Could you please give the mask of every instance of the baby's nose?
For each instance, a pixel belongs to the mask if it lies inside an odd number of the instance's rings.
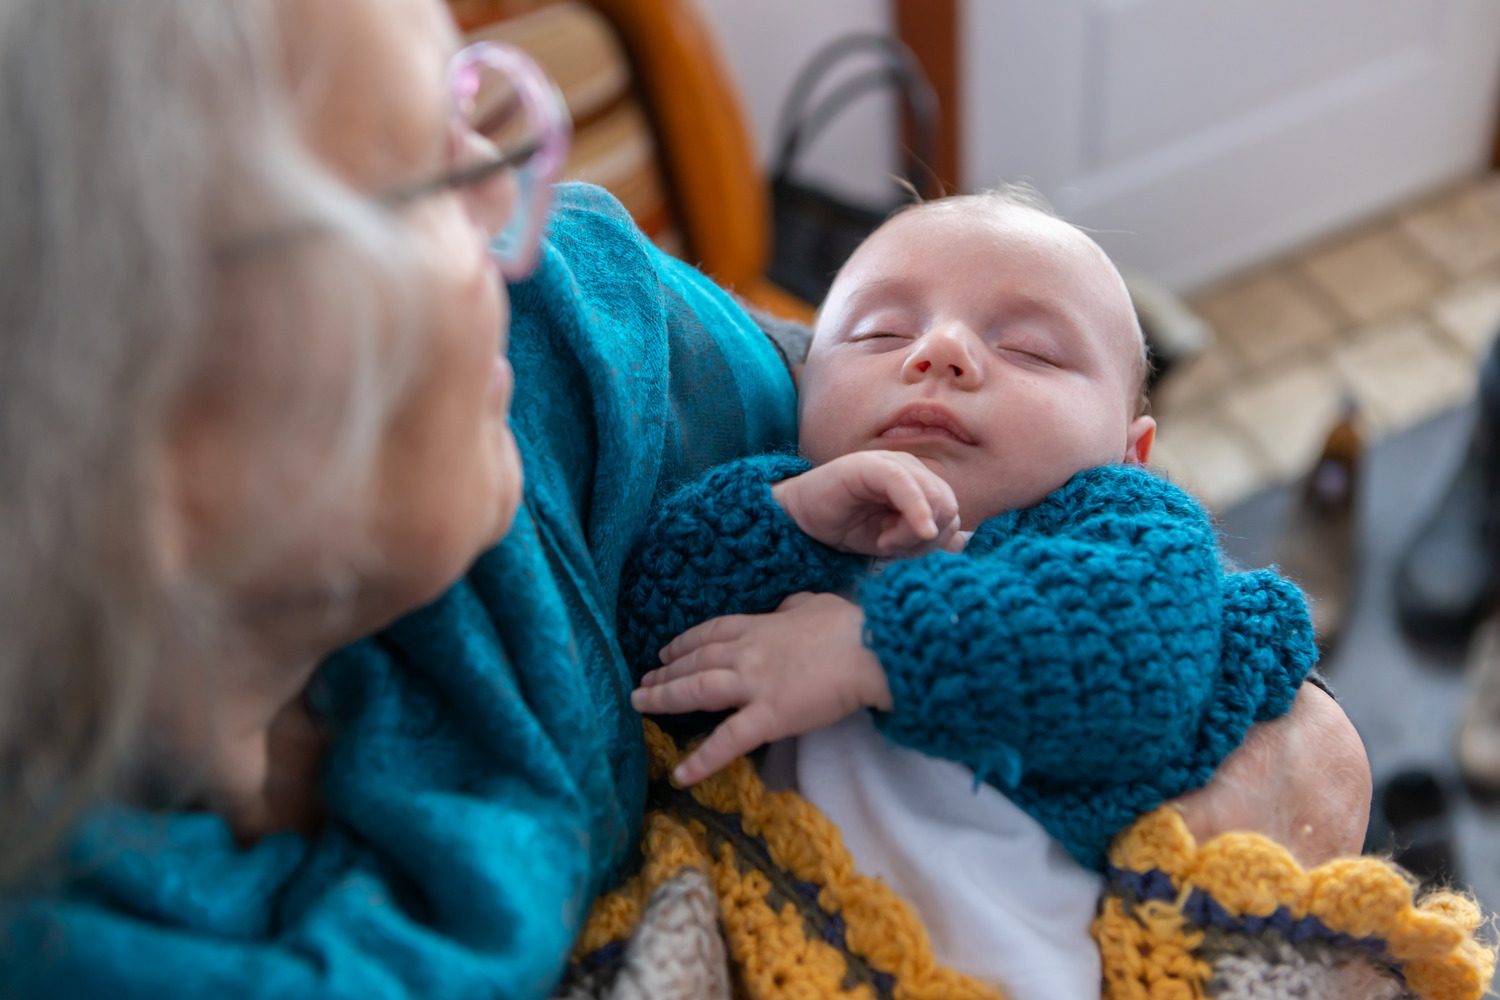
[[[907,360],[906,369],[909,378],[951,378],[964,387],[977,384],[981,376],[980,361],[973,349],[972,334],[963,326],[943,326],[931,330],[918,341]]]
[[[914,366],[918,372],[925,374],[932,368],[932,362],[928,360],[924,359],[917,362]],[[956,377],[962,377],[965,372],[964,367],[956,363],[950,362],[945,365],[952,373]]]

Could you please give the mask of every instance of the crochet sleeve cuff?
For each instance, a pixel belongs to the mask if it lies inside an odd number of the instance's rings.
[[[1225,577],[1222,620],[1222,650],[1218,691],[1205,719],[1203,747],[1211,761],[1217,762],[1238,746],[1251,724],[1277,718],[1289,711],[1300,687],[1316,665],[1317,652],[1310,614],[1303,594],[1295,585],[1268,569],[1230,574]]]
[[[771,495],[771,485],[809,470],[810,463],[789,454],[754,456],[726,464],[676,490],[660,503],[627,560],[620,596],[618,629],[622,650],[637,674],[657,665],[657,652],[680,633],[710,618],[728,614],[757,614],[771,612],[789,595],[800,591],[833,592],[851,585],[865,563],[861,557],[843,553],[806,536]]]

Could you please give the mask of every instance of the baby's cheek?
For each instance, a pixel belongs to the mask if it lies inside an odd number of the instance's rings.
[[[871,385],[858,383],[846,374],[842,377],[829,377],[824,365],[814,354],[803,370],[799,385],[799,450],[803,456],[816,465],[872,445],[865,439],[873,436],[873,430],[866,427],[873,419],[870,415]]]
[[[819,407],[804,411],[799,420],[799,453],[812,464],[819,465],[858,449],[858,444],[848,440],[848,434],[841,431],[837,421],[830,418],[826,408]]]

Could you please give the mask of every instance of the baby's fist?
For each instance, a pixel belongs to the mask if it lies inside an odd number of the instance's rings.
[[[955,552],[961,550],[966,539],[961,533],[957,500],[950,485],[913,455],[892,451],[861,451],[838,457],[803,474],[772,486],[773,497],[806,534],[832,547],[845,551],[880,557],[912,557],[940,549]]]

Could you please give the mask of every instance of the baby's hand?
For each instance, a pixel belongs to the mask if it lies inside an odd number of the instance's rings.
[[[890,451],[861,451],[846,455],[772,486],[772,496],[807,535],[842,551],[882,557],[915,556],[939,549],[956,552],[964,547],[956,498],[950,486],[916,457],[906,453]]]
[[[632,705],[644,714],[737,709],[672,774],[678,784],[689,785],[706,778],[762,744],[825,727],[866,706],[888,711],[892,703],[884,672],[875,654],[862,643],[864,609],[837,595],[801,593],[789,597],[771,614],[726,616],[712,619],[681,634],[660,653],[664,666],[645,675],[632,697]]]

